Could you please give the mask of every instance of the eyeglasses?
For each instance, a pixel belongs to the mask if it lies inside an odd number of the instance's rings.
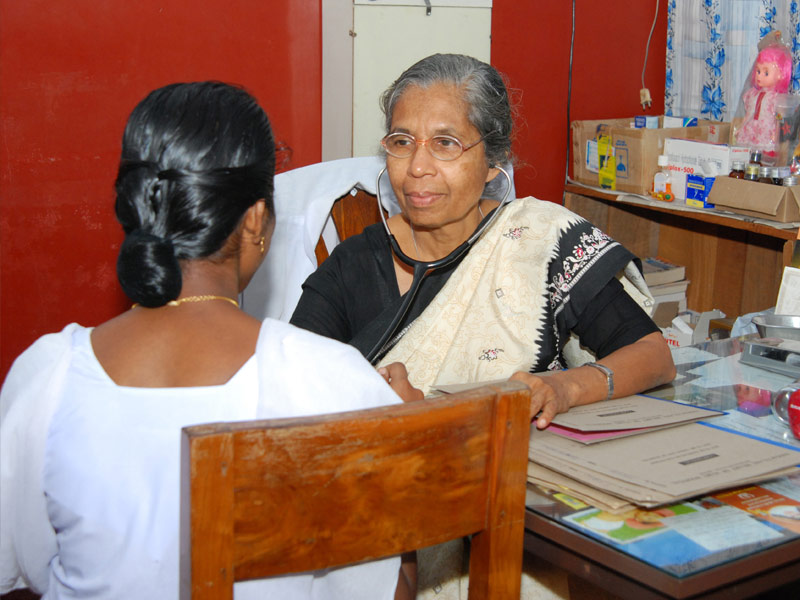
[[[460,157],[463,153],[479,144],[493,132],[488,133],[472,144],[464,146],[460,140],[452,136],[446,135],[437,135],[425,140],[418,140],[412,135],[398,132],[387,135],[381,140],[381,144],[389,155],[398,158],[409,158],[416,152],[418,146],[423,145],[427,146],[429,153],[435,158],[442,161],[451,161]]]

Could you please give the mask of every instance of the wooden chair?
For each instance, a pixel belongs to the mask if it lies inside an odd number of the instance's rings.
[[[381,218],[375,196],[359,189],[356,194],[348,194],[336,200],[331,210],[331,216],[339,238],[342,241],[353,235],[360,234],[366,226],[377,223]],[[316,261],[319,265],[329,256],[329,252],[321,236],[315,248]]]
[[[472,534],[469,582],[469,599],[518,600],[520,591],[526,476],[528,456],[530,390],[517,382],[507,382],[453,395],[387,407],[312,417],[202,425],[182,429],[181,556],[181,599],[231,599],[234,581],[310,571],[385,557]]]

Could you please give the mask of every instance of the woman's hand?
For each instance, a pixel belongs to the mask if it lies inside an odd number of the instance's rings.
[[[395,362],[379,368],[378,372],[398,395],[405,402],[415,401],[423,399],[424,395],[421,390],[414,387],[408,379],[408,373],[403,363]]]
[[[605,375],[594,367],[582,366],[562,371],[555,371],[545,374],[533,374],[525,372],[517,372],[509,379],[523,382],[531,388],[531,421],[540,429],[546,428],[557,414],[568,411],[572,407],[604,400],[608,394],[608,383]],[[660,332],[654,332],[602,358],[601,363],[612,370],[614,379],[614,399],[643,392],[673,380],[676,372],[669,348]]]
[[[566,390],[560,389],[559,380],[552,375],[536,375],[526,372],[520,371],[513,374],[509,379],[525,383],[532,390],[530,413],[531,422],[535,422],[537,429],[543,429],[549,425],[552,420],[557,414],[568,411],[570,406]]]

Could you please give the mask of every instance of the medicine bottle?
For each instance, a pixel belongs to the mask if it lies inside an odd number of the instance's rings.
[[[731,170],[728,177],[739,179],[744,179],[745,175],[744,167],[744,163],[741,161],[733,161]]]
[[[759,165],[755,163],[749,163],[745,169],[745,175],[743,179],[753,181],[758,181],[759,177]]]
[[[782,180],[782,185],[785,186],[789,187],[790,186],[794,186],[798,185],[798,181],[799,181],[798,177],[793,175],[785,176]]]
[[[759,165],[761,165],[762,161],[762,154],[760,150],[753,150],[750,154],[750,161],[751,163],[755,163]]]
[[[770,167],[770,176],[772,179],[773,184],[778,185],[782,185],[782,178],[779,167]]]
[[[774,184],[770,173],[770,168],[762,165],[759,169],[759,177],[758,181],[761,183]]]
[[[671,181],[670,172],[668,168],[668,159],[667,155],[659,155],[657,161],[660,171],[654,175],[653,184],[651,195],[660,200],[672,202],[674,197],[671,190]]]

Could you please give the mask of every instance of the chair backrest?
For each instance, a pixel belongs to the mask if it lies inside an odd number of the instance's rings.
[[[520,591],[527,459],[528,455],[530,390],[517,382],[508,382],[452,395],[374,409],[310,417],[202,425],[182,428],[181,544],[181,599],[231,599],[234,581],[310,571],[394,555],[472,534],[469,599],[518,599]]]
[[[379,222],[381,218],[375,196],[363,190],[359,190],[354,194],[349,193],[336,200],[331,210],[331,217],[337,233],[339,242],[349,237],[360,234],[366,226]],[[322,234],[316,246],[315,253],[318,265],[322,263],[330,254]]]

